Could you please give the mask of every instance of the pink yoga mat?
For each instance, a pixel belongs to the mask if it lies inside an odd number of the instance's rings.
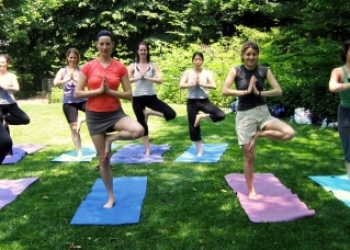
[[[235,173],[224,176],[228,184],[237,194],[237,196],[243,208],[251,221],[256,223],[269,222],[274,222],[291,221],[296,219],[315,215],[315,210],[309,210],[305,204],[299,200],[298,196],[292,193],[291,190],[284,186],[274,175],[269,173],[265,174],[254,174],[254,183],[255,189],[258,195],[258,200],[252,200],[248,198],[248,191],[245,179],[244,174],[238,174]]]
[[[10,203],[30,185],[38,179],[38,177],[30,177],[32,178],[28,178],[13,180],[0,180],[0,209],[4,207],[6,205]]]

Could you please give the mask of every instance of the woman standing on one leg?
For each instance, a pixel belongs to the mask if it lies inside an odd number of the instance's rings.
[[[13,92],[18,92],[20,89],[18,81],[16,75],[8,71],[8,68],[11,62],[11,57],[6,54],[1,54],[0,57],[0,116],[2,121],[0,125],[4,126],[4,127],[10,135],[9,125],[25,125],[30,123],[30,119],[27,114],[20,109],[13,95]],[[12,147],[9,152],[12,156]]]
[[[79,133],[80,129],[81,123],[85,121],[85,118],[81,119],[78,119],[78,111],[86,112],[86,99],[80,99],[78,100],[74,98],[74,92],[78,78],[80,70],[78,66],[79,60],[80,55],[78,50],[74,48],[69,48],[66,54],[66,59],[67,67],[62,68],[58,71],[54,80],[54,86],[63,85],[63,111],[69,124],[74,145],[77,151],[77,157],[80,158],[83,156],[81,148],[81,138]]]
[[[251,199],[257,199],[257,195],[253,184],[254,172],[254,149],[256,141],[258,137],[264,137],[276,140],[285,141],[293,139],[295,133],[292,127],[272,116],[263,97],[282,96],[282,90],[279,84],[269,69],[258,65],[259,52],[259,48],[257,44],[252,42],[247,42],[242,46],[241,55],[244,65],[232,68],[228,74],[222,90],[223,95],[228,96],[238,96],[238,104],[236,118],[236,129],[239,145],[243,148],[244,158],[244,171],[248,189],[248,197]],[[271,86],[271,90],[264,90],[264,82],[266,78]],[[230,88],[235,81],[235,90]]]
[[[129,65],[128,70],[131,83],[135,81],[135,89],[133,95],[133,109],[138,121],[143,127],[145,131],[144,135],[142,138],[147,157],[150,153],[148,133],[149,132],[147,123],[149,115],[164,117],[168,121],[176,117],[176,113],[169,105],[158,99],[153,84],[162,84],[162,76],[157,64],[150,61],[150,55],[148,45],[144,42],[142,42],[137,45],[136,58],[136,63]],[[147,111],[146,107],[150,108]]]
[[[11,62],[11,57],[5,53],[0,56],[0,116],[4,116],[4,123],[12,125],[26,125],[30,123],[30,120],[27,114],[20,109],[18,105],[13,96],[13,92],[18,92],[20,89],[17,79],[16,75],[8,71],[8,67]]]
[[[201,119],[210,119],[214,122],[222,121],[225,117],[225,113],[216,106],[209,101],[208,94],[208,89],[216,89],[216,84],[211,71],[206,69],[201,68],[204,61],[204,55],[200,52],[195,52],[192,57],[194,68],[185,71],[180,81],[179,88],[182,89],[188,89],[187,110],[188,115],[190,139],[195,143],[197,150],[197,156],[201,157],[203,154],[201,142],[202,138],[200,128],[200,123]],[[202,113],[198,113],[201,111]]]
[[[350,179],[350,77],[350,40],[346,40],[348,41],[343,42],[340,52],[340,58],[344,65],[340,67],[335,68],[332,70],[329,82],[329,90],[332,92],[339,92],[340,100],[341,100],[338,106],[338,130],[343,149],[346,168],[349,179]]]
[[[96,46],[99,52],[99,56],[85,64],[80,72],[74,96],[76,98],[88,98],[86,109],[86,120],[90,135],[97,151],[99,159],[100,172],[108,194],[108,202],[102,207],[110,208],[115,204],[115,198],[113,192],[113,181],[110,163],[111,151],[111,145],[114,140],[128,140],[140,138],[144,135],[144,130],[138,122],[125,114],[121,105],[120,99],[132,100],[132,92],[126,67],[121,63],[111,57],[112,52],[114,45],[114,36],[109,30],[101,30],[96,37]],[[107,135],[107,131],[118,131],[118,133]],[[123,92],[117,90],[122,83]],[[84,90],[86,86],[89,90]]]

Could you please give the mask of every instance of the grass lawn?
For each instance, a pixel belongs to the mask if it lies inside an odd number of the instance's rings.
[[[90,191],[91,187],[100,174],[93,169],[98,163],[97,159],[87,163],[54,163],[49,161],[64,152],[74,149],[68,125],[63,114],[61,104],[36,104],[24,103],[20,105],[31,118],[31,124],[26,126],[11,126],[11,132],[15,144],[24,143],[49,144],[48,146],[35,154],[27,156],[16,165],[4,165],[0,167],[0,179],[14,179],[38,176],[39,180],[33,184],[13,202],[0,210],[0,250],[42,249],[46,250],[61,249],[117,249],[144,250],[197,249],[201,250],[248,249],[350,249],[350,209],[307,177],[311,175],[346,174],[338,133],[333,129],[313,126],[292,124],[297,133],[294,140],[282,143],[264,139],[259,140],[256,150],[256,173],[273,173],[284,185],[292,190],[311,209],[317,211],[315,216],[290,222],[253,224],[248,218],[235,195],[228,186],[224,178],[227,173],[243,173],[243,156],[238,146],[234,125],[234,115],[228,114],[225,120],[218,124],[202,121],[203,143],[230,143],[228,148],[219,162],[215,164],[187,163],[177,163],[173,161],[191,145],[188,133],[186,110],[184,105],[172,105],[179,115],[176,119],[167,123],[161,118],[149,117],[150,133],[154,144],[169,144],[172,148],[163,155],[165,161],[161,163],[133,165],[122,164],[114,166],[113,173],[115,177],[128,176],[148,176],[147,194],[143,205],[141,219],[138,224],[118,226],[73,226],[69,224],[78,207]],[[92,143],[84,123],[81,132],[84,145]],[[127,114],[133,115],[130,103],[125,103],[124,108]],[[120,142],[122,146],[131,142]],[[141,143],[141,139],[133,142]]]

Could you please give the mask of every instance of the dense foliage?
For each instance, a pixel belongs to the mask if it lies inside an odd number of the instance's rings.
[[[63,65],[66,50],[73,46],[78,48],[83,55],[82,62],[95,56],[94,37],[98,31],[104,28],[110,29],[116,36],[115,56],[127,63],[133,61],[135,45],[142,40],[148,41],[152,47],[153,59],[159,63],[164,73],[165,83],[159,90],[161,96],[172,102],[183,102],[185,94],[179,91],[177,87],[178,81],[184,68],[190,67],[190,55],[194,49],[204,50],[206,57],[206,67],[210,68],[216,73],[218,85],[222,84],[229,67],[239,63],[239,48],[245,40],[255,40],[262,48],[261,63],[269,66],[283,87],[285,93],[283,98],[270,102],[282,102],[292,109],[297,106],[305,106],[320,115],[334,116],[338,99],[337,95],[328,92],[328,80],[331,69],[339,65],[338,52],[340,43],[348,37],[350,24],[346,22],[350,8],[349,1],[341,0],[335,4],[330,0],[297,0],[293,1],[279,0],[181,0],[119,1],[35,0],[0,0],[0,19],[2,26],[0,33],[0,51],[9,53],[14,59],[13,70],[17,72],[22,86],[22,98],[42,90],[41,82],[43,78],[53,77],[58,68]],[[212,101],[225,106],[230,100],[221,96],[220,89],[212,92]]]

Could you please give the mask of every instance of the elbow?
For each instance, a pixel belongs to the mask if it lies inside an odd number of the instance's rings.
[[[333,87],[330,86],[329,89],[329,91],[335,93],[333,92],[337,92],[337,89]]]

